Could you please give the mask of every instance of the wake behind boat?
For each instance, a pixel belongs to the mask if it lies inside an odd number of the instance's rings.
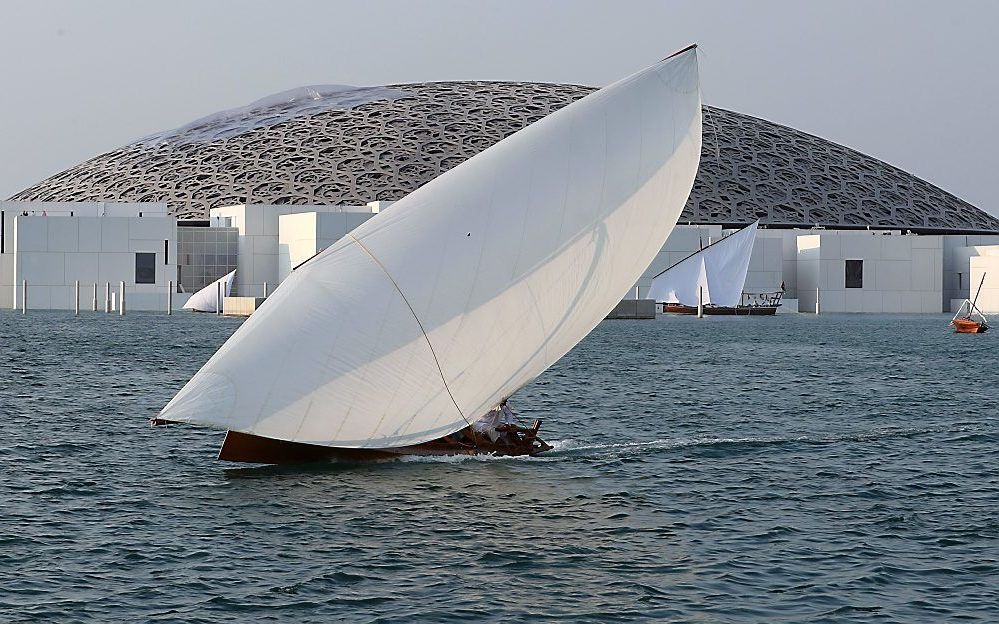
[[[579,342],[611,311],[646,269],[671,232],[692,188],[701,150],[701,105],[695,46],[691,46],[650,67],[571,104],[508,137],[414,191],[297,268],[170,401],[154,422],[186,422],[229,430],[222,459],[259,462],[307,461],[345,453],[456,453],[537,454],[548,446],[536,438],[539,425],[522,429],[512,422],[497,422],[491,430],[505,436],[485,441],[475,427]]]

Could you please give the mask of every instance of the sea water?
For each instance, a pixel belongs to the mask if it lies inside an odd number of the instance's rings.
[[[242,321],[209,315],[68,313],[0,313],[0,621],[312,622],[531,621],[542,618],[570,621],[848,622],[999,621],[999,333],[954,335],[945,316],[843,316],[785,315],[772,318],[661,318],[655,321],[607,321],[510,402],[526,422],[539,417],[556,450],[540,458],[413,459],[376,464],[334,464],[284,468],[239,466],[214,459],[223,433],[189,426],[151,427],[147,423]]]

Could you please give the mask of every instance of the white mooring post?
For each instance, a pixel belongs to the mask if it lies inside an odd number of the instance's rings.
[[[79,280],[75,280],[75,303],[74,312],[75,316],[79,316],[80,306],[80,284]]]
[[[263,296],[265,299],[268,295],[268,284],[265,280],[265,282],[263,282]]]
[[[93,286],[94,286],[93,290],[92,311],[97,313],[98,307],[98,283],[95,282]]]
[[[820,310],[820,288],[816,286],[816,295],[815,314],[819,316]]]
[[[126,312],[125,305],[125,282],[120,280],[119,297],[119,315],[124,316]]]
[[[167,300],[167,315],[172,315],[172,296],[174,287],[173,285],[173,281],[171,280],[168,285]]]
[[[703,286],[699,286],[698,291],[698,296],[697,317],[699,318],[703,318]]]
[[[26,314],[27,304],[27,281],[22,279],[22,315]]]
[[[221,281],[216,283],[217,288],[216,297],[216,315],[221,315],[222,299],[221,293],[222,286]]]
[[[110,282],[106,282],[105,295],[104,309],[105,313],[110,313],[111,309],[111,291]]]

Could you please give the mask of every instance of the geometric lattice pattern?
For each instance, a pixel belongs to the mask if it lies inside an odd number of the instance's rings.
[[[95,157],[16,194],[10,199],[60,201],[164,201],[179,218],[204,219],[209,208],[244,203],[357,205],[376,200],[396,200],[501,139],[594,90],[585,86],[535,83],[468,81],[396,85],[316,93],[308,106],[267,98],[266,105],[229,111]],[[835,143],[760,119],[713,107],[705,107],[702,156],[698,176],[680,222],[738,224],[756,221],[772,226],[881,227],[962,232],[999,232],[999,219],[904,171]]]
[[[702,157],[697,178],[682,219],[698,223],[747,223],[757,218],[771,226],[805,226],[905,228],[915,230],[999,231],[999,220],[949,193],[896,167],[843,146],[797,130],[753,117],[717,108],[705,107]]]

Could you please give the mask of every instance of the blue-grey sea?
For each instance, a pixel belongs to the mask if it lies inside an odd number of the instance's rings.
[[[475,621],[888,622],[999,621],[999,333],[954,335],[945,316],[844,316],[784,315],[772,318],[664,318],[654,321],[606,321],[561,361],[514,397],[511,404],[528,420],[538,417],[557,450],[541,458],[415,460],[366,465],[332,464],[290,468],[242,467],[215,460],[222,432],[181,426],[151,428],[147,423],[241,322],[211,315],[131,313],[127,316],[3,311],[0,325],[0,622],[416,622]]]

